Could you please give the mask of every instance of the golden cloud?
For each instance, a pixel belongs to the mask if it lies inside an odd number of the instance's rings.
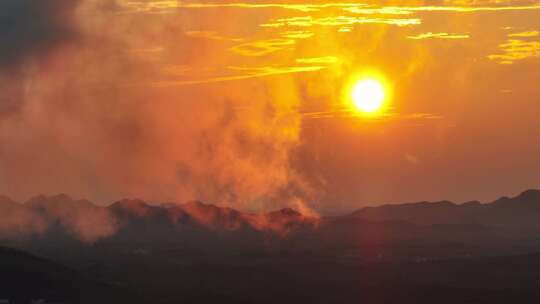
[[[418,40],[425,39],[434,39],[432,38],[439,39],[465,39],[470,38],[470,34],[451,34],[443,32],[441,33],[426,32],[428,33],[424,33],[416,35],[407,36],[408,39]]]
[[[178,86],[199,84],[212,83],[257,78],[268,76],[295,73],[319,71],[327,67],[320,65],[318,66],[275,66],[253,67],[248,67],[230,66],[226,68],[230,72],[235,72],[238,74],[209,77],[201,79],[191,79],[174,81],[157,81],[152,83],[153,86],[160,87]]]
[[[304,30],[300,30],[298,31],[286,31],[281,33],[281,36],[285,38],[296,39],[306,39],[311,37],[315,34],[313,32]]]
[[[243,56],[261,56],[266,55],[273,52],[281,50],[288,46],[294,45],[296,40],[288,39],[276,38],[278,39],[271,39],[252,42],[242,44],[231,48],[231,51]]]
[[[332,64],[338,62],[339,60],[337,57],[333,56],[324,56],[322,57],[304,58],[300,58],[296,59],[297,64],[298,63],[311,64]]]
[[[221,35],[214,31],[186,31],[185,34],[190,37],[201,38],[212,40],[225,41],[233,41],[238,42],[244,40],[241,38],[236,38],[226,37]]]
[[[507,35],[510,37],[536,37],[540,35],[540,32],[538,31],[526,31],[524,32],[514,33]]]
[[[325,8],[340,7],[359,7],[367,5],[366,4],[344,3],[303,4],[266,3],[239,3],[241,2],[233,3],[186,3],[178,1],[121,1],[123,6],[135,12],[150,12],[160,10],[175,9],[179,8],[198,9],[223,8],[236,8],[259,9],[280,9],[293,10],[303,12],[309,12],[318,11]]]
[[[479,12],[502,11],[511,11],[534,10],[540,10],[540,4],[535,4],[531,5],[501,6],[400,6],[372,7],[355,7],[343,8],[347,11],[358,14],[377,14],[400,15],[408,14],[416,12],[458,12],[462,13]]]
[[[384,24],[400,26],[419,25],[422,21],[418,18],[384,18],[380,17],[376,18],[345,16],[319,17],[320,18],[309,16],[302,16],[300,17],[281,18],[259,25],[262,27],[274,27],[272,28],[288,26],[302,27],[321,26],[349,26],[357,24]]]
[[[516,61],[525,59],[530,58],[540,58],[540,42],[536,41],[527,41],[515,39],[511,39],[499,45],[500,48],[503,53],[501,54],[497,54],[489,55],[488,58],[496,61],[501,64],[511,64]]]

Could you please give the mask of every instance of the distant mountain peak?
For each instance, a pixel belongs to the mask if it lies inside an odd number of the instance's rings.
[[[124,199],[114,203],[107,208],[115,212],[120,212],[120,214],[125,214],[136,215],[137,217],[141,217],[147,215],[152,211],[152,207],[142,200],[138,199]]]
[[[110,205],[111,208],[130,209],[137,209],[150,207],[147,203],[142,200],[138,199],[122,199]]]
[[[55,195],[49,196],[50,201],[51,200],[68,201],[72,201],[73,199],[68,195],[64,193],[60,193]]]
[[[540,190],[534,189],[530,189],[522,192],[518,195],[514,197],[510,197],[504,196],[496,200],[491,204],[496,205],[503,205],[508,206],[513,205],[517,205],[525,203],[529,205],[536,205],[536,204],[540,205]]]
[[[517,198],[524,200],[538,200],[540,203],[540,190],[536,189],[530,189],[524,191],[517,196]]]
[[[159,207],[161,207],[166,209],[175,208],[179,205],[177,203],[173,202],[164,202],[166,203],[161,203],[160,202]]]
[[[0,204],[12,204],[16,203],[15,201],[8,197],[3,195],[0,195]]]
[[[303,215],[299,212],[291,208],[285,208],[272,212],[269,213],[272,215],[277,215],[289,217],[298,217]]]
[[[465,207],[476,206],[480,206],[483,204],[479,201],[475,200],[471,201],[468,201],[461,204],[461,206]]]
[[[204,207],[215,206],[213,205],[204,203],[198,200],[191,200],[186,202],[182,205],[189,207]]]
[[[58,193],[60,194],[48,195],[43,195],[43,194],[35,196],[30,198],[27,202],[28,203],[39,201],[72,201],[73,199],[68,195],[64,193]]]
[[[97,206],[88,200],[84,199],[80,199],[76,200],[66,194],[60,194],[50,195],[52,196],[41,195],[35,196],[26,201],[24,204],[28,206],[40,207],[45,208],[56,207],[60,208],[61,207],[69,206],[73,207],[75,205],[81,206],[82,205],[86,207],[93,207]]]

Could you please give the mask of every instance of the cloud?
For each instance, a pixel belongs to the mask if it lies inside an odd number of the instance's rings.
[[[5,42],[0,45],[0,66],[19,64],[24,60],[28,59],[32,56],[41,56],[54,49],[59,45],[76,37],[77,35],[77,29],[74,23],[74,13],[79,1],[68,0],[50,1],[16,0],[5,0],[0,2],[0,38]]]
[[[276,66],[254,67],[240,67],[232,66],[228,67],[228,70],[234,72],[242,74],[209,77],[205,79],[174,80],[170,81],[163,81],[153,82],[152,84],[159,87],[178,86],[201,84],[215,83],[256,78],[278,75],[295,73],[312,72],[321,70],[326,68],[326,66],[320,65],[318,66]],[[329,63],[328,61],[322,62],[302,62],[301,58],[298,63]]]
[[[533,30],[520,32],[510,33],[507,34],[508,39],[499,45],[500,53],[488,55],[488,59],[496,61],[500,64],[512,64],[516,61],[532,58],[536,58],[540,57],[540,42],[534,39],[540,36],[540,32]]]
[[[314,36],[314,33],[310,31],[300,30],[298,31],[286,31],[281,33],[281,36],[285,38],[296,39],[306,39]]]
[[[34,72],[32,71],[41,67],[51,53],[78,37],[78,30],[74,21],[74,15],[80,1],[69,0],[49,1],[17,0],[5,0],[0,2],[0,51],[0,116],[18,112],[23,105],[23,100],[25,92],[25,80]],[[13,85],[11,79],[20,79],[19,84]]]
[[[235,41],[235,42],[244,40],[241,38],[236,38],[226,37],[218,34],[217,32],[213,31],[187,31],[184,33],[188,36],[198,38],[203,38],[212,40],[225,41]]]
[[[24,204],[17,203],[6,197],[0,197],[0,212],[2,215],[2,220],[0,224],[0,237],[27,237],[39,235],[45,235],[50,232],[54,233],[58,232],[57,228],[61,228],[68,233],[84,242],[92,243],[98,240],[116,233],[118,227],[116,220],[106,207],[97,207],[88,201],[82,200],[74,200],[65,195],[47,196],[38,196],[31,199]]]
[[[74,200],[66,195],[57,195],[48,197],[44,196],[35,197],[26,202],[24,207],[30,212],[35,212],[47,225],[47,229],[54,229],[54,226],[58,224],[63,228],[80,240],[86,242],[94,242],[100,239],[115,234],[118,228],[117,222],[112,213],[106,207],[99,207],[88,201],[84,200]],[[48,232],[46,230],[40,232]]]
[[[505,42],[499,45],[502,52],[501,54],[493,54],[488,56],[488,59],[496,61],[500,64],[512,64],[516,61],[522,60],[530,58],[540,58],[540,42],[536,41],[527,41],[516,39],[510,39]]]
[[[416,35],[407,36],[408,39],[418,40],[425,39],[434,39],[432,38],[439,39],[466,39],[470,38],[470,34],[452,34],[441,32],[443,33],[438,33],[426,32],[428,33],[424,33]]]
[[[414,165],[418,165],[421,161],[420,160],[417,156],[407,153],[406,152],[404,156],[406,161]]]
[[[446,12],[465,13],[486,12],[509,11],[519,11],[540,10],[540,4],[535,3],[530,5],[515,5],[483,6],[478,5],[466,6],[443,5],[437,6],[433,5],[419,6],[394,6],[372,7],[355,7],[343,8],[347,11],[358,14],[377,14],[400,15],[422,12]]]
[[[444,5],[392,6],[371,5],[364,3],[312,3],[308,4],[298,3],[261,3],[239,2],[228,3],[206,2],[193,3],[176,1],[123,1],[123,6],[132,12],[164,12],[179,8],[186,9],[213,9],[224,8],[247,9],[281,9],[301,12],[304,13],[312,13],[334,8],[357,14],[376,15],[407,15],[416,12],[433,11],[458,12],[508,11],[525,10],[535,10],[540,9],[540,4],[529,1],[445,1]]]
[[[322,56],[322,57],[302,58],[295,59],[297,63],[318,64],[332,64],[338,62],[339,60],[337,57],[333,56]]]
[[[291,39],[284,39],[279,38],[275,39],[261,40],[259,41],[251,42],[239,45],[232,48],[231,49],[233,52],[243,56],[263,56],[283,49],[287,47],[295,44],[295,40]]]
[[[288,26],[293,27],[329,26],[341,26],[339,27],[361,24],[384,24],[400,26],[404,26],[417,25],[421,24],[421,20],[418,18],[393,18],[373,17],[369,18],[367,17],[345,16],[319,17],[305,16],[297,16],[293,17],[276,19],[260,25],[262,27],[268,27],[275,28]]]
[[[46,221],[35,212],[28,209],[6,197],[2,196],[0,198],[0,209],[2,216],[2,221],[0,221],[0,238],[7,238],[20,235],[27,235],[37,233],[41,233],[46,230],[47,225]]]
[[[538,31],[524,31],[526,32],[512,33],[507,36],[509,37],[536,37],[540,35],[540,32]]]
[[[244,3],[240,2],[230,3],[214,3],[210,2],[204,3],[191,3],[176,1],[126,1],[123,5],[131,10],[135,12],[153,12],[180,8],[189,9],[207,9],[226,8],[249,9],[282,9],[303,12],[312,12],[327,8],[339,7],[352,7],[363,6],[366,4],[342,3],[303,4],[270,3]]]
[[[386,7],[382,6],[380,7],[369,6],[365,7],[354,7],[344,8],[344,10],[353,13],[357,14],[374,15],[406,15],[413,14],[413,11],[407,10],[405,10],[400,7]]]
[[[323,119],[346,118],[354,118],[361,119],[365,123],[395,122],[416,122],[443,119],[443,116],[433,113],[404,113],[390,112],[378,113],[373,115],[369,115],[367,120],[365,114],[352,109],[341,108],[327,111],[306,112],[302,112],[303,117],[307,119]]]

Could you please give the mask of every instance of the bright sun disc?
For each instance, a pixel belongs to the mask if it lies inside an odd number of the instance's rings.
[[[385,97],[384,86],[379,81],[372,79],[366,79],[360,81],[353,87],[352,92],[352,99],[356,108],[361,111],[367,113],[372,113],[377,111],[382,108]]]

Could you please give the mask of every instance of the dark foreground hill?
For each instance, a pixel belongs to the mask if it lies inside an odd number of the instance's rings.
[[[18,250],[0,247],[0,299],[9,300],[14,303],[29,303],[42,301],[64,303],[89,303],[118,301],[127,303],[136,299],[133,294],[120,287],[100,282],[87,277],[79,272],[55,262]]]
[[[163,259],[147,256],[138,256],[109,263],[96,257],[93,265],[81,265],[77,272],[49,261],[18,251],[0,248],[0,276],[1,280],[0,299],[8,299],[13,303],[31,303],[32,299],[43,299],[48,303],[146,303],[150,304],[195,303],[231,303],[291,304],[302,303],[364,303],[368,304],[391,303],[401,304],[418,303],[490,303],[537,303],[540,299],[540,292],[537,287],[540,282],[540,255],[536,254],[502,257],[467,259],[451,259],[435,261],[377,262],[361,262],[353,258],[318,257],[302,254],[281,254],[245,256],[218,261],[194,261],[180,256]],[[91,281],[83,277],[95,277]]]

